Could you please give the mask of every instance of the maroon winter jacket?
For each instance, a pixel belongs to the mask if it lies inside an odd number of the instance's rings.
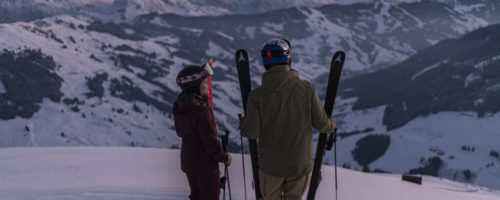
[[[218,172],[219,167],[217,162],[225,162],[229,159],[224,152],[221,145],[217,139],[214,117],[207,106],[202,105],[198,106],[184,102],[178,99],[174,104],[173,111],[176,131],[178,136],[182,137],[181,158],[181,168],[187,175],[196,177],[209,175]]]

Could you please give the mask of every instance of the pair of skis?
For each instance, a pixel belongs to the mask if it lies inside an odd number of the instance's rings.
[[[228,166],[226,163],[224,169],[224,174],[221,178],[220,180],[221,184],[220,186],[223,191],[223,199],[225,200],[226,194],[226,188],[228,189],[229,195],[229,199],[232,200],[231,191],[229,177]],[[213,115],[214,110],[213,103],[212,77],[210,76],[209,76],[208,75],[207,80],[209,84],[208,104],[209,108]],[[226,135],[221,136],[221,141],[223,149],[223,151],[227,153],[228,152],[227,147],[229,139],[229,134],[231,133],[227,130],[226,129],[225,134]],[[213,68],[213,58],[208,61],[204,59],[201,60],[202,65],[209,65],[210,68]]]
[[[249,62],[248,55],[246,51],[241,49],[235,53],[235,57],[240,86],[241,93],[244,112],[246,115],[246,108],[247,104],[248,96],[251,90],[251,84],[249,66]],[[254,187],[256,199],[261,199],[262,196],[260,192],[258,165],[257,142],[253,139],[248,139],[250,149],[253,178]],[[244,182],[245,192],[245,200],[246,198],[246,181],[244,165],[243,148],[243,142],[242,135],[240,134],[242,153]],[[241,121],[241,114],[240,119]]]
[[[337,193],[336,144],[335,142],[336,138],[336,128],[335,133],[331,134],[327,142],[327,134],[323,133],[320,133],[317,146],[316,154],[307,200],[313,200],[315,196],[318,186],[321,180],[321,167],[323,158],[326,150],[331,150],[332,143],[335,149],[335,182],[336,200],[337,198]],[[345,52],[339,51],[334,54],[330,67],[330,71],[324,108],[328,116],[330,117],[332,113],[335,101],[335,99],[344,62],[345,58]],[[244,112],[246,113],[246,107],[249,94],[251,90],[248,53],[245,50],[241,49],[235,53],[235,57],[239,80]],[[249,139],[249,142],[253,174],[255,195],[257,200],[262,198],[260,190],[258,171],[258,164],[257,145],[256,140]],[[245,199],[246,197],[246,184],[245,186]],[[243,142],[241,144],[243,147]]]
[[[337,192],[338,191],[337,184],[337,178],[336,141],[336,136],[337,128],[335,128],[334,133],[330,134],[327,142],[327,134],[323,133],[320,133],[317,145],[313,170],[307,198],[307,200],[313,200],[320,182],[321,182],[321,167],[324,155],[325,155],[325,150],[331,150],[333,143],[335,154],[335,183],[336,199],[338,199]],[[332,59],[328,83],[327,88],[326,98],[324,104],[324,108],[326,112],[329,117],[331,116],[333,110],[338,87],[343,66],[345,58],[345,53],[341,51],[335,53]]]
[[[236,60],[238,68],[238,73],[240,77],[240,88],[244,106],[244,110],[246,110],[247,97],[251,90],[248,57],[247,53],[243,50],[239,50],[236,55],[238,55]],[[249,139],[250,149],[256,150],[251,152],[252,162],[253,170],[254,178],[255,182],[254,183],[256,188],[259,188],[258,176],[257,159],[257,144],[255,140]],[[223,199],[225,200],[226,190],[227,186],[229,194],[229,199],[231,200],[231,192],[229,178],[228,167],[225,163],[224,174],[221,178],[221,189],[223,189]],[[207,79],[209,83],[209,93],[208,97],[209,101],[209,108],[213,114],[213,101],[212,82],[212,78],[210,75]],[[243,167],[244,184],[245,196],[245,200],[247,199],[246,184],[245,166],[244,162],[243,149],[243,140],[242,135],[240,135],[241,143],[241,148]],[[226,130],[225,135],[221,136],[221,140],[224,152],[228,152],[227,148],[229,137],[229,132],[230,131]],[[213,58],[208,61],[202,59],[202,65],[208,64],[212,69],[213,65]],[[257,200],[261,198],[260,190],[256,189],[256,194]],[[241,121],[241,115],[239,115],[240,119]],[[238,57],[239,54],[242,58]]]

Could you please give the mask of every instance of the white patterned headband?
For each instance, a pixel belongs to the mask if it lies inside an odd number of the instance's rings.
[[[178,85],[198,80],[214,74],[212,69],[211,68],[208,64],[206,64],[203,66],[203,70],[197,73],[192,74],[181,77],[178,77],[177,80],[176,79]]]

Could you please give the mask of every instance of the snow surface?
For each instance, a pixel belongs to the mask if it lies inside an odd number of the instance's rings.
[[[271,1],[263,0],[165,0],[166,9],[160,11],[164,13],[172,13],[191,16],[201,16],[222,15],[232,13],[262,13],[267,11],[295,7],[300,7],[304,6],[309,7],[317,7],[323,5],[334,4],[349,5],[347,4],[363,3],[380,2],[384,4],[391,4],[407,2],[416,2],[421,0],[399,0],[395,1],[391,0],[319,0],[275,0]],[[468,6],[456,5],[467,11],[471,10]],[[450,3],[448,0],[438,0],[441,2]],[[137,2],[146,1],[144,0],[132,0]],[[118,0],[123,1],[125,0]]]
[[[443,161],[443,165],[439,172],[439,176],[466,182],[461,174],[465,170],[469,170],[475,175],[469,182],[491,188],[500,188],[500,159],[490,156],[490,150],[499,151],[498,141],[500,141],[500,134],[498,130],[498,123],[500,119],[500,113],[490,114],[479,118],[476,112],[441,112],[416,118],[403,127],[388,131],[382,120],[384,115],[385,106],[359,111],[351,110],[356,98],[350,98],[346,99],[338,98],[336,102],[337,105],[333,112],[338,122],[339,132],[346,132],[371,128],[375,130],[339,139],[337,143],[337,159],[338,165],[348,164],[353,169],[361,170],[363,166],[361,166],[354,160],[351,152],[355,147],[358,140],[370,134],[384,134],[390,136],[390,144],[385,154],[369,165],[370,169],[380,169],[394,173],[406,173],[411,170],[425,165],[419,160],[434,157],[438,157]],[[333,151],[327,151],[324,163],[333,164]],[[474,152],[461,150],[462,146],[468,146],[476,148]]]
[[[468,75],[465,79],[464,83],[464,87],[468,87],[470,83],[471,83],[476,80],[482,79],[482,76],[481,76],[477,74],[472,73]]]
[[[66,9],[70,9],[81,6],[86,5],[91,5],[95,4],[99,2],[105,2],[101,0],[27,0],[5,1],[5,0],[0,2],[0,8],[6,8],[10,10],[17,10],[17,9],[21,10],[24,8],[31,6],[35,6],[42,10],[48,10],[53,9],[51,10]]]
[[[40,200],[86,200],[137,199],[152,200],[169,199],[173,200],[186,199],[189,194],[189,187],[185,175],[180,169],[179,158],[181,151],[170,149],[116,147],[46,147],[40,148],[26,147],[18,148],[0,148],[0,199],[19,200],[35,199]],[[417,200],[441,200],[445,199],[464,200],[500,200],[500,191],[454,182],[444,179],[424,176],[422,185],[401,181],[401,175],[375,174],[365,173],[338,168],[338,190],[339,199],[374,200],[390,200],[394,199]],[[229,174],[233,199],[238,200],[245,199],[243,188],[241,154],[233,154],[233,163],[229,168]],[[334,168],[330,166],[323,166],[323,180],[318,189],[316,200],[332,199],[334,192]],[[245,155],[248,199],[254,199],[253,191],[251,185],[251,171],[249,155]]]
[[[469,169],[478,174],[475,184],[496,188],[500,188],[499,162],[488,155],[489,150],[498,148],[494,141],[498,141],[499,136],[495,126],[499,119],[498,115],[479,118],[473,113],[440,113],[414,120],[413,125],[388,132],[382,123],[385,106],[354,112],[349,108],[356,99],[347,99],[344,105],[345,111],[334,115],[344,115],[338,118],[342,131],[361,130],[372,127],[374,131],[341,139],[339,143],[339,164],[348,163],[355,168],[361,169],[350,156],[357,140],[371,133],[383,133],[391,135],[391,145],[387,153],[369,167],[385,169],[395,173],[402,173],[421,165],[419,159],[436,155],[428,149],[438,148],[447,153],[443,157],[448,165],[448,171]],[[80,106],[81,112],[77,113],[71,112],[68,106],[44,100],[39,111],[30,119],[18,118],[0,122],[0,147],[9,146],[125,146],[133,142],[137,146],[170,147],[180,143],[180,139],[174,134],[172,118],[152,107],[142,103],[136,103],[150,117],[145,119],[145,114],[131,113],[128,117],[111,112],[113,108],[131,108],[133,104],[109,95],[109,82],[104,82],[105,99],[86,99],[86,105]],[[69,24],[88,26],[88,21],[83,17],[58,16],[44,19],[49,25],[39,28],[35,22],[28,23],[0,24],[0,47],[15,51],[26,46],[38,49],[51,56],[60,67],[57,74],[66,80],[61,89],[66,97],[80,97],[88,91],[85,76],[92,76],[97,72],[108,72],[110,78],[128,77],[151,97],[153,92],[161,89],[136,77],[144,71],[134,66],[129,66],[135,73],[130,73],[115,66],[108,56],[113,55],[113,49],[100,50],[103,44],[112,46],[127,45],[133,48],[156,54],[173,61],[166,76],[156,80],[176,93],[180,91],[174,79],[184,64],[192,62],[174,55],[181,38],[174,35],[155,37],[141,42],[122,39],[109,34],[87,30],[83,31],[69,28]],[[361,70],[370,69],[371,64],[393,63],[403,59],[408,56],[373,42],[374,48],[370,53],[359,48],[367,36],[355,32],[346,25],[326,20],[326,15],[313,8],[299,8],[301,12],[307,16],[306,23],[313,33],[308,37],[291,41],[294,46],[294,55],[301,55],[303,59],[294,60],[294,68],[299,70],[303,79],[313,81],[320,75],[328,73],[328,69],[311,59],[318,58],[319,52],[328,49],[323,59],[325,63],[329,63],[331,54],[347,45],[346,69]],[[214,96],[220,110],[216,112],[217,120],[236,133],[236,115],[242,111],[237,79],[232,75],[228,75],[226,81],[214,81]],[[251,39],[258,33],[281,34],[285,25],[266,23],[261,27],[244,27]],[[208,50],[202,51],[211,56],[230,58],[233,50],[211,41]],[[144,14],[161,7],[133,7],[140,4],[122,4],[127,6],[124,15],[128,21],[136,14]],[[62,45],[38,33],[25,30],[37,27],[44,31],[52,31],[69,47],[62,50]],[[383,22],[388,13],[381,12],[376,19],[381,31],[392,30],[398,27],[386,26]],[[459,24],[466,29],[471,30],[483,24],[470,20],[466,20]],[[479,150],[475,153],[460,151],[460,145],[475,145]],[[411,48],[390,40],[391,45],[396,45],[398,51],[411,52]],[[475,67],[482,68],[499,59],[496,55]],[[223,69],[234,69],[234,67],[223,65],[216,60],[216,67]],[[264,67],[251,68],[255,74],[263,74]],[[184,28],[200,35],[206,30]],[[89,58],[92,54],[104,62],[98,63]],[[215,33],[231,40],[232,36],[222,32]],[[253,59],[250,66],[260,66],[258,59]],[[476,137],[472,132],[481,132],[488,137]],[[488,162],[497,163],[493,168],[485,169]],[[260,84],[260,77],[252,76],[254,83]],[[325,162],[333,163],[330,151]],[[168,45],[162,46],[154,42],[161,41]],[[114,124],[102,119],[113,118]],[[454,160],[446,159],[450,155],[456,156]],[[321,49],[316,45],[309,44],[325,44]],[[382,6],[391,6],[386,2],[382,2]],[[56,23],[57,19],[64,20],[61,24]],[[87,115],[87,119],[82,119],[83,112]],[[444,123],[432,123],[434,119]],[[428,142],[435,138],[442,138],[433,142]],[[70,37],[74,38],[76,42],[71,42]],[[359,26],[368,26],[365,22]],[[29,127],[30,131],[25,131],[25,127]],[[67,136],[61,137],[61,132]],[[238,137],[237,133],[231,137]],[[127,131],[132,133],[129,137]],[[475,165],[470,164],[471,159]]]
[[[173,121],[166,118],[166,114],[151,106],[140,102],[128,102],[122,99],[111,96],[108,88],[110,84],[108,80],[104,84],[105,94],[103,99],[94,98],[85,99],[85,105],[79,105],[80,112],[73,112],[68,106],[45,99],[41,104],[41,108],[30,120],[18,117],[13,120],[0,120],[0,147],[11,146],[79,146],[83,145],[100,146],[123,146],[133,144],[138,146],[169,147],[179,143],[180,139],[173,132],[165,131],[173,128]],[[105,72],[109,74],[109,80],[113,78],[127,77],[140,87],[149,96],[154,96],[154,91],[163,91],[160,87],[149,83],[137,77],[135,73],[141,73],[141,69],[133,66],[128,66],[136,72],[132,73],[115,66],[109,56],[114,54],[112,49],[100,50],[103,44],[114,46],[127,45],[135,49],[140,49],[148,53],[155,53],[170,57],[170,52],[154,41],[162,41],[169,44],[178,43],[178,37],[163,36],[138,43],[133,41],[121,39],[108,34],[96,32],[85,32],[69,28],[69,24],[88,26],[88,22],[65,15],[43,19],[48,25],[40,28],[31,23],[18,22],[18,23],[0,25],[0,47],[14,51],[28,46],[33,49],[42,49],[43,53],[52,56],[59,67],[56,73],[66,80],[62,85],[61,90],[66,98],[77,97],[81,99],[89,90],[86,84],[86,77],[94,77],[96,72]],[[184,63],[190,63],[174,56],[174,62],[180,62],[169,69],[173,72],[167,77],[163,77],[157,81],[175,90],[179,90],[174,78],[168,77],[176,75]],[[63,44],[56,42],[40,33],[27,30],[34,28],[39,28],[44,31],[51,31],[67,45],[66,49],[62,48]],[[130,112],[134,103],[145,113],[129,112],[120,115],[112,110],[121,108]],[[103,61],[102,63],[93,61],[89,56],[93,55]],[[26,132],[23,127],[31,125],[30,131]],[[60,24],[56,23],[57,20],[63,20]],[[74,38],[74,42],[69,38]],[[61,137],[62,132],[65,136]]]
[[[114,1],[112,5],[108,8],[108,12],[112,12],[116,16],[120,17],[122,20],[116,20],[117,18],[113,19],[117,21],[132,21],[136,17],[140,15],[152,13],[167,14],[167,13],[188,16],[212,16],[228,14],[232,13],[227,8],[213,6],[209,4],[205,5],[199,5],[188,0],[170,0],[166,1],[154,0],[121,0],[117,1]]]
[[[418,72],[413,76],[412,75],[412,80],[414,80],[420,76],[421,75],[425,73],[438,67],[443,64],[445,64],[449,62],[449,59],[446,59],[446,60],[436,63],[425,68]]]
[[[307,64],[318,63],[317,59],[318,55],[326,55],[322,59],[323,63],[330,63],[331,57],[336,51],[343,50],[350,56],[346,57],[345,65],[349,70],[358,71],[369,70],[372,66],[384,63],[392,63],[396,61],[403,60],[408,57],[407,55],[388,49],[377,44],[366,40],[365,36],[357,33],[341,24],[336,24],[328,20],[324,14],[318,10],[313,8],[299,8],[302,14],[307,16],[306,22],[309,27],[310,36],[300,40],[291,39],[291,43],[295,45],[292,54],[300,55],[298,62]],[[299,72],[307,73],[311,75],[305,75],[306,79],[309,77],[315,77],[322,72],[328,73],[326,68],[321,71],[302,71],[298,68]],[[370,52],[364,53],[360,46],[363,41],[375,46]],[[325,48],[330,51],[325,53]],[[320,45],[309,45],[311,44],[322,44]]]
[[[498,56],[495,56],[480,62],[474,65],[474,68],[482,70],[484,70],[484,67],[490,64],[499,60],[500,60],[500,55],[496,55]]]

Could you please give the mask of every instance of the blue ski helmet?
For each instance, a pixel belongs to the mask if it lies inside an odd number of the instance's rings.
[[[291,48],[290,43],[288,40],[284,39],[271,39],[264,44],[261,51],[261,55],[263,60],[264,65],[267,69],[277,64],[288,64],[288,66],[291,62]]]

